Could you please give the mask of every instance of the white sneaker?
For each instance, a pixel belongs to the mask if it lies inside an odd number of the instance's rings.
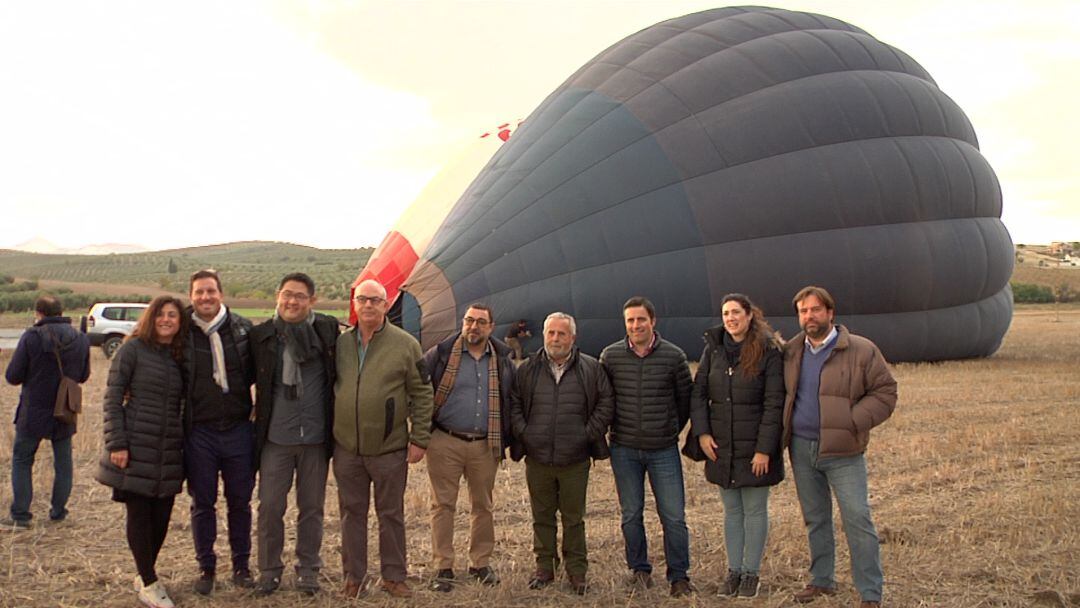
[[[156,581],[152,584],[141,588],[138,594],[138,599],[145,605],[151,608],[175,608],[174,604],[168,595],[164,586],[160,581]]]

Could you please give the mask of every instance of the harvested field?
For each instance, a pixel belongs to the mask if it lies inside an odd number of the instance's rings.
[[[1002,349],[991,359],[896,366],[901,402],[893,418],[874,432],[869,453],[871,501],[882,541],[886,605],[901,607],[1080,606],[1080,434],[1075,418],[1080,411],[1080,310],[1062,310],[1057,321],[1052,309],[1026,308],[1017,312]],[[663,585],[636,597],[628,594],[617,503],[608,463],[593,467],[588,525],[592,591],[582,599],[559,587],[539,592],[524,589],[532,570],[530,517],[522,464],[506,463],[497,480],[497,550],[494,565],[504,582],[494,589],[465,583],[446,596],[422,589],[429,579],[428,484],[423,462],[410,472],[406,501],[410,567],[416,606],[675,606],[690,605],[789,606],[791,593],[803,586],[808,560],[806,539],[791,479],[777,487],[770,502],[771,531],[762,572],[763,590],[756,600],[727,601],[714,596],[725,569],[721,505],[717,489],[704,481],[699,465],[684,461],[687,483],[687,518],[691,531],[692,576],[701,593],[688,600],[670,600]],[[45,524],[51,478],[51,451],[43,443],[35,470],[35,526],[29,531],[0,533],[0,606],[134,606],[134,565],[124,539],[123,510],[92,477],[101,444],[100,404],[108,363],[95,348],[93,376],[85,391],[89,411],[75,440],[76,480],[67,523]],[[178,496],[171,529],[159,562],[159,573],[179,606],[340,606],[344,603],[335,592],[341,584],[337,493],[332,479],[328,494],[322,594],[310,600],[294,592],[288,571],[281,591],[261,601],[224,583],[211,599],[196,596],[190,588],[197,574],[190,535],[187,495]],[[844,541],[838,540],[840,595],[813,603],[818,608],[850,606],[855,602]],[[0,425],[0,509],[10,503],[10,453],[13,425]],[[655,568],[663,575],[659,525],[654,511],[646,516]],[[0,386],[0,419],[10,420],[19,389]],[[464,555],[467,501],[462,501],[457,524],[459,559]],[[407,605],[376,592],[356,605]],[[218,539],[219,558],[227,564],[228,548],[224,533]],[[11,352],[2,353],[0,363],[5,368]],[[219,510],[219,530],[224,530],[224,514]]]

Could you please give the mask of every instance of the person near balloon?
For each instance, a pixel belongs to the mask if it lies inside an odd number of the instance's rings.
[[[325,495],[333,443],[332,432],[335,368],[335,351],[339,325],[336,318],[313,311],[317,298],[314,280],[304,272],[286,274],[280,281],[273,318],[253,327],[249,340],[255,372],[255,460],[259,478],[259,498],[257,535],[259,578],[255,594],[262,596],[274,593],[281,585],[284,568],[282,557],[285,539],[284,515],[295,476],[295,500],[297,511],[295,544],[296,564],[296,590],[311,596],[320,590],[319,576],[322,565],[320,550],[322,544]]]
[[[897,402],[897,385],[880,350],[870,340],[850,333],[845,326],[834,324],[835,304],[829,292],[819,286],[808,286],[797,292],[792,301],[802,332],[793,337],[784,347],[784,374],[786,393],[783,414],[783,445],[788,449],[798,497],[807,530],[811,557],[811,582],[794,596],[794,602],[804,603],[835,592],[835,546],[831,494],[836,496],[851,556],[852,574],[863,608],[880,606],[884,577],[881,565],[879,539],[872,519],[868,499],[868,482],[865,455],[871,430],[890,417]]]
[[[654,304],[646,298],[637,296],[629,299],[622,305],[626,335],[602,350],[600,361],[610,379],[615,395],[614,415],[611,428],[611,465],[620,504],[621,524],[627,565],[631,572],[630,584],[641,591],[652,586],[652,572],[643,517],[645,505],[645,477],[649,479],[662,529],[667,579],[672,597],[682,597],[695,592],[689,580],[690,554],[689,535],[685,519],[685,492],[682,465],[678,446],[679,436],[689,417],[692,380],[684,350],[662,338],[655,329],[657,320]]]
[[[462,477],[467,481],[470,502],[469,557],[468,577],[486,585],[496,585],[501,581],[490,563],[496,543],[493,513],[494,500],[493,493],[497,471],[511,437],[509,409],[515,369],[509,357],[510,349],[492,335],[494,324],[492,309],[484,303],[476,302],[468,306],[463,317],[461,330],[432,347],[424,354],[425,366],[430,370],[434,397],[433,429],[426,458],[431,491],[432,562],[437,571],[430,589],[441,592],[451,592],[455,581],[454,566],[454,519]]]
[[[182,365],[183,345],[187,322],[182,303],[172,296],[159,296],[153,300],[142,315],[133,332],[113,357],[107,381],[103,407],[105,451],[95,475],[96,480],[113,489],[113,500],[124,503],[126,511],[126,537],[138,571],[134,585],[141,603],[152,608],[171,608],[174,604],[156,573],[155,564],[167,534],[175,497],[181,490],[184,479],[182,410],[185,387]]]
[[[721,306],[722,324],[707,330],[704,335],[706,344],[695,377],[691,413],[691,431],[705,457],[705,476],[709,482],[719,485],[724,511],[724,538],[729,571],[719,589],[723,595],[751,598],[758,595],[761,565],[768,532],[768,500],[770,488],[783,480],[784,474],[781,448],[781,419],[785,393],[781,345],[760,309],[745,295],[734,293],[724,296]]]
[[[510,359],[520,361],[524,359],[523,348],[523,341],[532,335],[527,323],[526,319],[520,319],[512,324],[505,335],[505,343],[512,349]]]
[[[545,319],[543,333],[544,347],[517,368],[511,402],[511,418],[514,437],[510,452],[515,461],[525,458],[527,484],[533,521],[533,546],[537,569],[528,584],[530,589],[543,589],[553,582],[562,560],[573,593],[584,595],[588,590],[587,577],[588,564],[585,525],[587,489],[591,459],[604,459],[610,456],[606,435],[613,416],[614,396],[607,375],[596,359],[579,351],[576,345],[576,321],[566,313],[554,312]],[[556,518],[560,513],[563,526],[561,553],[556,546],[557,532]]]
[[[341,523],[341,549],[344,577],[343,594],[353,600],[368,588],[368,515],[372,496],[378,521],[382,589],[392,597],[409,599],[413,594],[406,582],[407,572],[404,501],[409,466],[423,459],[430,440],[433,390],[420,345],[413,336],[386,320],[388,305],[386,288],[375,280],[364,280],[354,290],[353,307],[358,323],[338,337],[336,349],[336,374],[333,434],[335,442],[332,470],[337,483]]]

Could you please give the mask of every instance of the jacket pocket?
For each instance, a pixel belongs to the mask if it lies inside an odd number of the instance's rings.
[[[395,402],[393,397],[386,399],[385,406],[385,424],[383,440],[388,439],[394,429],[395,413]]]

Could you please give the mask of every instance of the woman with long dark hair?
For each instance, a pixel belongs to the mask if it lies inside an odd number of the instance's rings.
[[[722,325],[708,329],[705,334],[706,345],[696,373],[691,407],[692,431],[706,457],[705,472],[707,480],[720,486],[725,515],[724,534],[728,560],[728,574],[721,588],[721,594],[753,598],[758,592],[760,567],[768,530],[767,507],[769,488],[784,479],[781,446],[782,412],[785,394],[782,355],[779,341],[760,310],[743,294],[729,294],[722,299]]]
[[[187,322],[181,301],[171,296],[160,296],[153,300],[140,319],[133,333],[114,355],[108,378],[104,404],[104,431],[105,449],[95,479],[113,489],[113,500],[125,503],[127,540],[138,570],[135,586],[140,602],[152,608],[172,608],[174,604],[155,572],[156,559],[166,537],[175,495],[181,491],[183,479],[182,441],[182,414],[184,387],[181,363]]]

